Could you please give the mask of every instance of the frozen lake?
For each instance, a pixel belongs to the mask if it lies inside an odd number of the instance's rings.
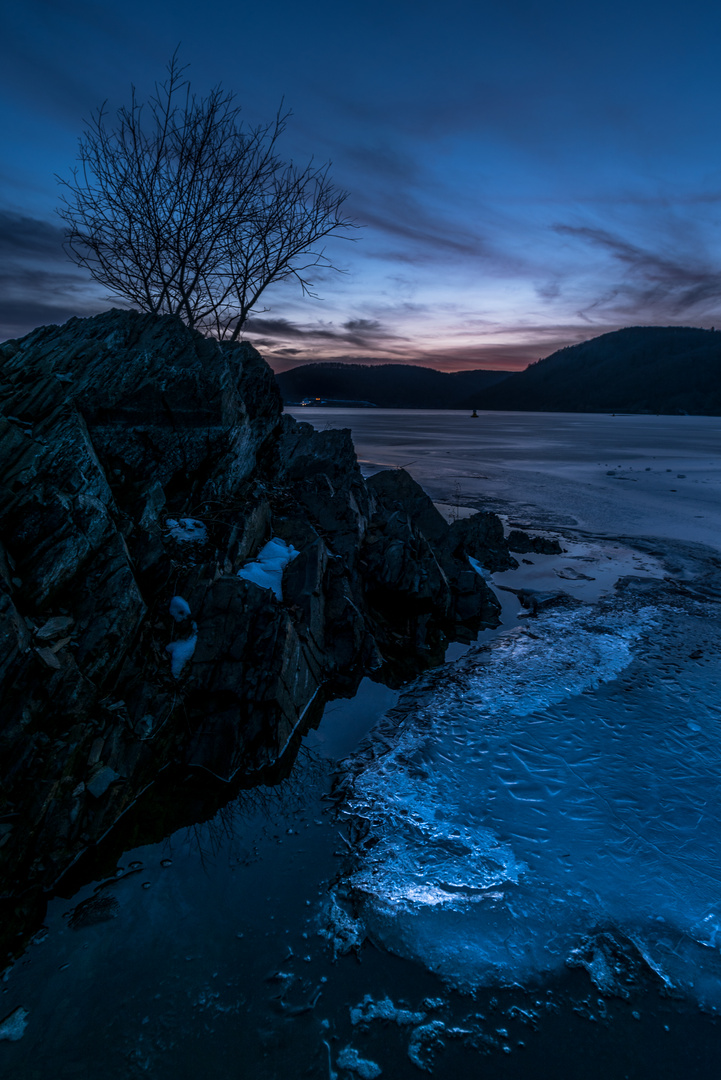
[[[437,499],[509,512],[531,524],[555,523],[609,535],[660,536],[721,546],[721,418],[481,412],[477,420],[459,412],[308,408],[288,409],[295,417],[321,427],[350,427],[358,456],[367,468],[403,466]]]
[[[95,879],[49,904],[44,928],[4,980],[0,1020],[14,1014],[18,1041],[0,1041],[0,1073],[22,1080],[51,1076],[197,1080],[198,1076],[276,1080],[298,1076],[342,1080],[378,1075],[409,1080],[425,1068],[444,1080],[457,1076],[631,1078],[690,1076],[715,1080],[719,1070],[717,1014],[721,1007],[721,748],[720,595],[711,580],[721,539],[721,421],[717,418],[481,414],[305,409],[293,413],[319,426],[350,427],[365,470],[401,465],[447,506],[496,509],[511,522],[557,530],[566,549],[561,556],[530,556],[517,570],[496,576],[496,586],[562,588],[569,601],[527,619],[506,591],[503,629],[425,679],[406,698],[366,680],[354,702],[333,702],[284,783],[245,793],[218,813],[155,844],[99,854]],[[339,769],[346,786],[338,816],[328,793]],[[163,814],[163,798],[139,807],[139,821]]]
[[[351,764],[346,808],[360,831],[358,859],[345,894],[359,903],[372,937],[399,954],[415,958],[456,986],[519,985],[577,962],[590,971],[598,990],[612,987],[614,966],[605,933],[627,941],[666,987],[715,1009],[721,1009],[721,833],[721,667],[719,660],[718,560],[710,550],[721,547],[721,444],[718,419],[504,414],[385,413],[314,410],[314,422],[350,427],[364,467],[405,466],[441,503],[492,507],[512,519],[559,528],[568,547],[562,557],[531,556],[517,572],[494,576],[497,583],[563,587],[570,601],[480,646],[433,679],[426,692],[390,716]],[[667,568],[637,562],[598,538],[624,535],[661,558]],[[610,566],[632,578],[620,592],[601,585]],[[571,546],[568,536],[596,536],[596,546]],[[692,589],[708,570],[716,578],[711,588]]]

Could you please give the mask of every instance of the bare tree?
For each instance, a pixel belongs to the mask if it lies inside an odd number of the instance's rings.
[[[167,79],[158,85],[146,106],[138,102],[134,87],[129,106],[118,109],[116,125],[110,126],[105,104],[91,117],[79,142],[79,164],[68,179],[57,177],[65,189],[58,212],[67,225],[66,248],[71,258],[110,290],[146,311],[177,314],[191,327],[234,341],[269,284],[294,277],[304,294],[315,295],[309,275],[313,267],[334,267],[319,242],[332,235],[346,236],[355,223],[341,214],[347,193],[336,188],[329,179],[329,164],[300,167],[277,157],[276,146],[291,113],[279,111],[273,123],[244,129],[235,96],[218,85],[205,98],[194,95],[175,54],[167,66]]]

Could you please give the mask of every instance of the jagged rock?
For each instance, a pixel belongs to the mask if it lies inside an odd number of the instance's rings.
[[[35,636],[38,641],[48,641],[63,636],[70,628],[75,621],[69,616],[57,616],[50,619],[41,627],[36,632]]]
[[[206,340],[174,318],[112,310],[92,319],[73,319],[63,327],[45,327],[0,346],[0,816],[13,818],[0,843],[0,897],[13,893],[13,881],[47,889],[86,846],[101,837],[168,765],[213,775],[222,781],[262,774],[287,755],[325,697],[351,692],[366,671],[396,683],[441,660],[448,638],[495,622],[496,604],[483,579],[468,563],[469,554],[491,570],[511,565],[498,518],[482,514],[449,528],[421,488],[401,469],[363,480],[348,431],[320,431],[282,415],[281,398],[269,367],[250,346]],[[282,573],[282,598],[237,575],[273,535],[292,545],[298,554]],[[194,639],[182,664],[171,666],[168,645]],[[190,613],[178,624],[169,610],[172,597],[182,597]]]
[[[450,525],[444,547],[448,554],[454,558],[467,561],[467,555],[472,556],[487,570],[492,573],[518,567],[518,563],[509,553],[509,546],[504,536],[502,523],[496,515],[487,511],[480,511],[467,518],[457,520]]]
[[[577,606],[583,602],[560,589],[554,590],[513,589],[503,586],[504,590],[513,592],[517,595],[521,605],[534,616],[542,609],[561,606],[570,607]]]
[[[116,918],[119,913],[119,902],[114,896],[106,895],[95,895],[82,901],[73,908],[68,919],[68,926],[74,930],[81,930]]]
[[[332,549],[349,560],[349,569],[353,566],[368,523],[369,513],[368,492],[358,465],[350,433],[348,429],[318,431],[309,424],[297,422],[284,415],[278,439],[276,476],[279,483],[292,491],[293,499],[304,508],[321,535],[332,537]]]
[[[562,554],[562,549],[559,540],[540,536],[531,536],[527,533],[518,529],[512,529],[507,538],[507,544],[510,551],[521,554],[529,553],[544,554]]]
[[[366,589],[372,593],[388,593],[387,601],[395,603],[401,598],[423,610],[436,610],[445,615],[448,611],[450,598],[447,579],[426,536],[414,527],[409,517],[401,511],[394,511],[388,518],[384,515],[375,518],[364,547]]]
[[[121,777],[111,768],[107,766],[102,766],[92,777],[86,784],[86,789],[96,799],[101,797],[107,791],[111,784]]]
[[[370,477],[367,483],[369,489],[381,506],[388,512],[402,511],[406,514],[416,530],[422,533],[432,544],[437,545],[445,542],[449,530],[445,520],[423,488],[403,469],[394,469],[379,472]]]
[[[408,575],[404,574],[400,552],[411,548],[415,542],[418,585],[410,584],[418,597],[431,602],[436,619],[445,619],[450,636],[466,641],[472,640],[482,625],[496,625],[499,608],[498,602],[481,575],[474,569],[468,559],[469,554],[491,572],[518,565],[506,548],[501,521],[493,513],[481,512],[449,526],[421,486],[401,468],[373,474],[367,485],[376,500],[376,517],[380,523],[377,530],[387,541],[377,548],[377,554],[366,554],[367,561],[376,578],[407,582]],[[434,565],[444,581],[441,586],[433,570]],[[407,535],[399,537],[399,530],[404,528]],[[445,591],[445,603],[439,596]]]

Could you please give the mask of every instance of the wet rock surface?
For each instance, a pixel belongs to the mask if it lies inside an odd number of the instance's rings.
[[[285,759],[326,698],[351,693],[366,672],[395,684],[441,660],[449,637],[462,639],[497,621],[498,603],[466,555],[490,570],[512,564],[497,517],[485,512],[449,528],[420,487],[400,469],[363,481],[348,431],[319,431],[284,415],[271,369],[250,346],[206,340],[173,318],[112,311],[44,329],[0,346],[0,744],[3,780],[0,801],[0,887],[6,932],[13,936],[36,909],[38,890],[48,889],[81,853],[106,833],[162,772],[200,773],[223,783],[265,777]],[[282,598],[237,574],[273,536],[298,552],[282,573]]]

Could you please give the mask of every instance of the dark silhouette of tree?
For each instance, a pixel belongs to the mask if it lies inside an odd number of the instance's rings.
[[[355,225],[342,211],[348,193],[335,188],[329,177],[329,164],[299,167],[278,157],[275,148],[291,113],[280,111],[270,124],[244,129],[235,96],[219,85],[200,98],[193,93],[175,54],[167,66],[167,80],[157,85],[147,105],[139,103],[132,87],[130,106],[119,108],[114,126],[109,122],[105,104],[91,116],[79,141],[79,164],[68,179],[57,177],[64,188],[59,213],[67,225],[66,248],[71,258],[114,294],[149,312],[177,314],[191,327],[234,341],[269,284],[294,277],[305,294],[315,296],[309,274],[315,266],[335,268],[319,242],[332,235],[345,237]]]

